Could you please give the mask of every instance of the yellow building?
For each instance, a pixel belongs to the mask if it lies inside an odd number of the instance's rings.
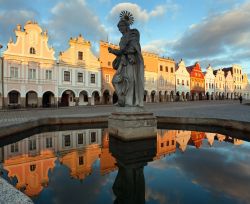
[[[170,58],[158,57],[158,90],[159,102],[172,101],[176,100],[175,99],[175,62],[174,60]]]
[[[91,43],[83,38],[80,34],[77,38],[71,38],[69,41],[69,48],[65,51],[60,53],[59,57],[58,70],[58,89],[59,99],[60,105],[65,106],[86,105],[88,104],[93,105],[101,103],[101,72],[100,63],[98,59],[94,56],[91,50]]]

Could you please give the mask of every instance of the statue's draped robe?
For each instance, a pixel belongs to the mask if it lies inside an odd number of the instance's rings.
[[[114,86],[116,92],[118,96],[118,104],[121,106],[138,106],[143,107],[144,89],[144,67],[143,56],[142,58],[140,43],[139,44],[140,36],[138,30],[132,29],[122,36],[119,44],[120,48],[119,53],[113,63],[113,67],[118,70],[117,71],[113,78],[112,82]]]

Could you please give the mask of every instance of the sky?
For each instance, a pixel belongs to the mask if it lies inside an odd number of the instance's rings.
[[[49,45],[53,47],[57,54],[61,51],[68,49],[68,41],[70,37],[77,37],[80,33],[87,40],[91,41],[94,53],[98,56],[99,50],[99,41],[102,40],[117,44],[121,36],[116,26],[119,20],[119,13],[123,10],[128,10],[133,14],[135,21],[131,28],[137,28],[140,32],[142,49],[162,56],[174,58],[177,62],[182,58],[187,66],[199,61],[204,71],[210,63],[214,69],[240,64],[244,73],[248,73],[250,79],[250,0],[158,0],[137,0],[131,1],[109,0],[0,0],[0,42],[4,47],[2,51],[6,48],[8,42],[11,36],[15,41],[14,30],[17,24],[24,25],[26,21],[31,20],[37,21],[42,28],[48,30],[49,36]]]

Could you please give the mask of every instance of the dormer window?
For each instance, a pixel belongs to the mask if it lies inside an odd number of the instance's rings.
[[[30,54],[36,54],[35,48],[31,47],[30,50]]]

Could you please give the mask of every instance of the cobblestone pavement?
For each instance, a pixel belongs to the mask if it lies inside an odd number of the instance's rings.
[[[250,101],[245,101],[240,105],[238,100],[227,101],[225,100],[223,101],[201,101],[179,102],[157,103],[149,103],[145,105],[145,110],[152,112],[157,116],[184,117],[209,118],[227,119],[250,122],[250,106],[245,104],[250,102]],[[4,127],[7,125],[16,124],[24,122],[35,119],[38,119],[46,117],[80,117],[99,116],[108,115],[115,110],[115,107],[111,105],[101,105],[97,106],[82,106],[74,107],[56,108],[34,109],[24,110],[26,109],[18,110],[0,110],[0,127]]]

